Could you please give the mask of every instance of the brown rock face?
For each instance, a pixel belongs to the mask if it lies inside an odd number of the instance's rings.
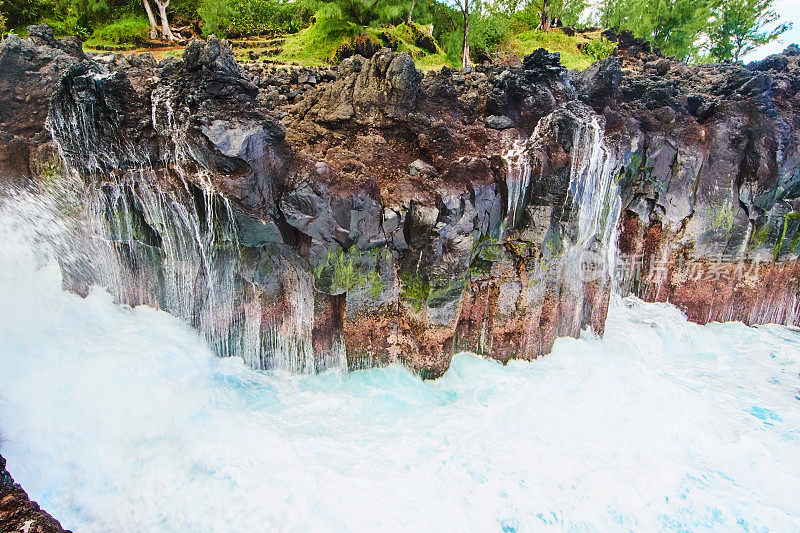
[[[13,479],[6,469],[6,460],[0,455],[0,531],[4,532],[59,533],[65,532],[58,521],[40,508],[36,502],[31,501],[26,493],[18,484],[14,483]]]
[[[608,74],[598,81],[588,71],[578,76],[579,97],[606,116],[606,138],[614,138],[625,154],[619,177],[623,203],[619,232],[621,294],[633,294],[649,301],[669,301],[683,310],[692,321],[736,320],[751,324],[770,322],[798,325],[797,299],[798,185],[800,153],[797,116],[800,50],[792,46],[783,54],[746,66],[739,64],[689,66],[672,63],[626,35],[620,37],[620,55],[594,65],[593,70]]]

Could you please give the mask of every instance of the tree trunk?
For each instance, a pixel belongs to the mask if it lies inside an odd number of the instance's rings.
[[[408,24],[411,24],[412,20],[412,15],[415,5],[415,0],[412,0],[412,2],[409,13],[408,18]]]
[[[169,24],[166,10],[170,3],[170,0],[162,3],[161,0],[154,0],[158,8],[161,22],[162,32],[163,39],[169,41],[176,41],[178,40],[172,32]]]
[[[471,65],[468,39],[469,31],[469,0],[464,0],[464,6],[462,10],[464,18],[464,29],[462,49],[462,68],[465,68]]]
[[[158,27],[156,20],[148,0],[143,0],[144,7],[151,26],[149,34],[151,40],[157,39],[159,34]]]
[[[733,56],[734,62],[738,62],[741,51],[744,46],[744,44],[739,34],[735,35],[735,42]]]
[[[551,23],[551,19],[550,18],[548,0],[542,0],[542,5],[540,15],[540,22],[539,29],[543,31],[549,31]]]

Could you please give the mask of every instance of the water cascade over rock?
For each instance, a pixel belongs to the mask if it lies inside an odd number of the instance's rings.
[[[383,49],[369,59],[355,55],[333,69],[277,69],[263,65],[238,66],[224,40],[192,41],[181,58],[156,62],[148,55],[86,57],[74,43],[55,40],[46,27],[37,27],[28,40],[11,37],[0,46],[0,94],[10,96],[0,132],[8,141],[0,150],[0,186],[33,194],[70,196],[55,209],[74,228],[60,258],[67,288],[85,294],[93,283],[107,288],[119,303],[163,308],[197,328],[221,356],[240,356],[253,368],[311,373],[331,368],[354,369],[401,361],[427,378],[442,375],[455,352],[472,351],[504,361],[547,354],[558,336],[577,336],[586,326],[602,333],[612,290],[679,304],[691,319],[797,322],[799,275],[796,259],[800,165],[795,119],[800,76],[796,56],[748,68],[739,66],[686,67],[659,57],[642,43],[622,34],[616,54],[581,73],[567,73],[555,55],[539,50],[524,59],[522,67],[481,66],[472,71],[419,72],[409,56]],[[766,250],[765,283],[752,284],[743,277],[689,278],[682,267],[693,261],[708,269],[723,254],[722,266],[752,269]],[[654,61],[666,61],[668,74],[656,80],[648,74]],[[26,86],[30,119],[23,121],[17,95]]]

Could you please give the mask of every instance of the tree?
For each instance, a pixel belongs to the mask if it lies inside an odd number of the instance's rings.
[[[404,21],[406,17],[410,17],[409,0],[307,0],[302,3],[308,8],[316,13],[318,18],[338,19],[361,26],[378,26],[382,24],[398,24]]]
[[[618,32],[623,29],[626,19],[626,14],[627,0],[604,0],[599,7],[599,22],[602,27],[612,29]]]
[[[148,0],[143,0],[144,7],[151,27],[149,34],[150,39],[157,39],[159,34],[158,27],[157,23],[150,5]]]
[[[179,39],[173,34],[169,24],[166,10],[170,3],[170,0],[163,1],[161,0],[153,0],[158,8],[161,22],[162,38],[169,41],[176,41]]]
[[[463,28],[462,53],[462,68],[465,68],[471,65],[469,43],[469,28],[470,6],[470,0],[456,0],[458,7],[462,14],[464,27]]]
[[[717,23],[712,28],[709,36],[711,43],[710,51],[713,57],[718,60],[732,59],[738,61],[741,57],[759,46],[766,44],[776,39],[791,28],[791,23],[778,24],[770,30],[765,29],[773,24],[778,22],[779,16],[773,7],[774,0],[719,0],[714,6],[713,10]]]
[[[6,17],[2,11],[0,11],[0,42],[2,42],[3,41],[6,30],[6,24],[7,20]],[[3,4],[0,0],[0,8],[2,8]]]
[[[712,22],[711,1],[717,0],[605,0],[600,4],[601,22],[605,25],[616,30],[629,29],[638,37],[646,38],[668,55],[673,55],[683,60],[687,60],[697,54],[701,36],[708,31]]]
[[[585,10],[586,4],[585,0],[530,0],[525,9],[532,9],[537,13],[538,25],[537,30],[548,31],[556,22],[572,25],[577,24],[583,11]]]
[[[169,41],[177,41],[178,39],[173,33],[168,21],[167,9],[169,6],[171,0],[161,1],[163,0],[154,0],[159,13],[159,17],[161,22],[160,31],[161,39]],[[152,39],[159,33],[152,10],[149,4],[149,0],[143,0],[144,7],[151,25],[150,35]]]

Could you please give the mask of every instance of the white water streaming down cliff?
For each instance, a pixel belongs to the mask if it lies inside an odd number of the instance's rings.
[[[614,178],[619,165],[609,153],[603,141],[603,129],[596,116],[592,115],[589,119],[581,123],[574,135],[573,153],[570,180],[570,191],[575,201],[579,206],[579,225],[578,244],[585,245],[594,237],[604,243],[610,243],[618,218],[621,204],[618,188]]]
[[[578,231],[575,245],[580,250],[589,250],[600,256],[601,268],[613,278],[617,248],[616,244],[617,227],[622,205],[616,178],[619,165],[615,158],[605,146],[603,129],[596,115],[592,114],[588,118],[581,121],[574,134],[572,160],[570,176],[570,193],[578,207]]]
[[[572,227],[567,229],[575,233],[568,239],[565,255],[570,266],[569,275],[575,274],[575,280],[587,276],[587,272],[577,272],[587,260],[586,251],[596,256],[592,259],[602,271],[588,274],[594,276],[605,274],[613,276],[616,254],[616,237],[617,225],[621,211],[621,199],[616,179],[620,164],[604,142],[604,129],[597,115],[582,104],[562,107],[559,112],[568,114],[573,124],[569,192],[572,203]],[[500,155],[506,163],[507,202],[503,233],[516,227],[525,209],[531,183],[531,148],[538,140],[552,134],[554,114],[542,119],[529,139],[516,141]]]
[[[506,218],[503,225],[504,231],[514,229],[519,221],[525,207],[525,202],[531,178],[531,167],[529,158],[527,140],[517,139],[501,156],[506,163],[506,179],[507,193]]]
[[[92,281],[108,289],[118,302],[149,305],[166,311],[184,320],[200,331],[220,356],[238,356],[255,369],[277,368],[300,373],[312,373],[333,367],[346,368],[341,352],[314,356],[311,335],[314,319],[313,281],[306,272],[287,268],[283,285],[289,305],[283,317],[264,318],[258,294],[244,280],[233,213],[226,199],[207,188],[197,192],[184,177],[179,180],[185,188],[171,189],[166,183],[161,189],[154,186],[159,181],[152,171],[143,169],[135,179],[116,181],[80,192],[86,205],[85,211],[91,238],[82,244],[92,247],[85,255],[94,275]],[[45,197],[22,193],[14,201],[27,205],[22,209],[41,217],[44,209],[49,209],[48,218],[59,217],[60,206],[47,205]],[[63,234],[54,239],[71,239],[71,235]]]
[[[780,326],[749,328],[739,324],[693,325],[669,305],[613,300],[604,338],[560,339],[549,356],[533,362],[512,361],[508,366],[462,354],[442,379],[427,383],[400,367],[308,376],[250,370],[237,358],[216,358],[196,332],[177,318],[148,307],[120,308],[109,293],[96,289],[85,299],[61,290],[60,268],[46,256],[46,242],[23,239],[31,223],[51,226],[42,232],[71,231],[58,220],[25,220],[0,207],[0,413],[1,450],[13,475],[42,506],[75,531],[360,531],[701,530],[798,531],[800,511],[800,332]]]
[[[204,193],[201,203],[193,202],[187,191],[161,191],[149,184],[153,178],[141,169],[139,179],[89,190],[87,208],[92,235],[98,249],[95,258],[100,285],[108,288],[118,301],[145,304],[163,309],[186,320],[204,334],[222,356],[249,354],[257,349],[252,340],[244,337],[233,343],[239,329],[236,307],[242,298],[236,257],[236,229],[225,200],[218,197],[216,203],[223,208],[224,213],[215,213],[215,197]],[[154,230],[157,235],[146,235]]]
[[[56,245],[60,259],[64,249],[77,248],[83,252],[73,268],[66,268],[84,284],[94,283],[107,288],[118,302],[134,305],[143,304],[167,311],[198,329],[220,357],[238,356],[255,369],[275,368],[301,373],[312,373],[334,367],[343,369],[347,367],[340,349],[315,354],[311,344],[314,321],[314,283],[303,267],[278,255],[264,260],[275,275],[271,278],[273,294],[267,294],[254,279],[253,252],[240,248],[237,217],[227,198],[211,185],[211,172],[188,140],[189,122],[176,119],[173,97],[168,88],[157,88],[152,95],[152,122],[162,146],[158,150],[132,145],[126,138],[110,138],[98,129],[92,105],[56,106],[49,119],[54,135],[68,175],[64,182],[74,181],[76,201],[67,215],[58,202],[51,202],[48,194],[17,193],[15,202],[27,204],[18,212],[48,218],[69,220],[79,216],[88,230],[77,227],[81,242],[70,242],[76,235],[40,236]],[[107,74],[93,74],[94,81],[101,81]],[[251,264],[242,259],[247,253],[251,255]]]

